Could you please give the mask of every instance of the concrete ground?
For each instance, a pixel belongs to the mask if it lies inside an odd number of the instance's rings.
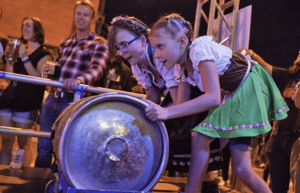
[[[178,189],[185,186],[187,178],[185,177],[168,177],[167,172],[164,173],[164,174],[156,185],[153,189],[153,193],[164,193],[168,192],[169,193],[178,192]],[[237,178],[235,182],[236,183],[230,182],[229,181],[227,186],[225,186],[221,180],[219,186],[220,190],[220,193],[251,193],[251,191]],[[33,152],[32,156],[32,160],[30,166],[33,169],[36,156],[37,142],[37,138],[33,137],[31,138],[32,152]],[[263,170],[262,168],[254,167],[254,170],[261,176],[262,176]],[[292,184],[290,184],[290,189],[287,193],[293,193],[292,188]],[[231,179],[231,173],[229,173],[229,179]],[[1,189],[1,182],[0,184],[0,191]],[[233,188],[232,184],[235,184]],[[49,175],[51,176],[49,173],[48,177],[49,179]],[[29,178],[26,180],[30,180]],[[8,192],[10,191],[6,191],[4,192]],[[221,179],[221,177],[218,178]]]

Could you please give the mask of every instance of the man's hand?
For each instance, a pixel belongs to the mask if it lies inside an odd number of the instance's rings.
[[[80,84],[81,82],[78,80],[71,78],[67,78],[69,79],[65,79],[63,82],[64,88],[67,90],[75,91],[76,87],[76,85]]]

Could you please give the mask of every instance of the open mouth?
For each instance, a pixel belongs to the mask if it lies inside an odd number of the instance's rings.
[[[77,21],[77,22],[79,25],[83,25],[84,23],[84,21]]]

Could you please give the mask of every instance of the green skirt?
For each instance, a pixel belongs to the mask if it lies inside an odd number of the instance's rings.
[[[250,72],[242,85],[237,90],[231,98],[226,101],[223,105],[210,110],[207,117],[197,126],[193,130],[208,136],[219,138],[253,137],[259,135],[269,132],[271,129],[270,120],[274,119],[277,120],[285,119],[287,116],[288,107],[282,97],[280,92],[272,78],[260,65],[257,64],[252,67]]]

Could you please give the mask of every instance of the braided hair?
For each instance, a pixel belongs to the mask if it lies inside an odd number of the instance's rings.
[[[110,59],[116,58],[114,50],[115,48],[114,43],[115,45],[115,38],[120,29],[123,29],[131,32],[137,36],[138,37],[142,35],[144,35],[148,41],[149,33],[150,29],[149,28],[147,25],[138,19],[134,17],[124,16],[126,17],[121,16],[117,16],[111,21],[111,25],[109,29],[108,38],[108,43],[109,55]]]
[[[178,14],[174,13],[162,17],[152,26],[150,36],[154,36],[157,35],[156,32],[159,29],[163,28],[167,31],[166,32],[170,33],[173,38],[183,35],[187,36],[187,37],[191,42],[193,35],[193,30],[191,25],[190,22],[187,21],[181,16]]]

